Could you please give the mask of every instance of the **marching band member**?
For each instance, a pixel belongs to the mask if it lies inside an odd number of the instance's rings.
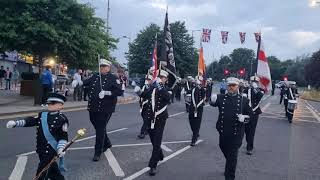
[[[218,107],[219,111],[219,115],[218,120],[216,124],[216,128],[219,133],[219,144],[220,148],[223,153],[226,160],[225,170],[224,174],[225,176],[225,180],[234,180],[235,176],[238,154],[239,149],[241,146],[245,128],[244,124],[252,113],[252,109],[249,105],[249,100],[245,97],[239,94],[239,79],[233,77],[227,78],[227,94],[220,94],[218,95],[214,94],[211,96],[210,105]]]
[[[191,142],[191,146],[195,146],[196,143],[199,136],[199,132],[201,124],[202,119],[203,107],[205,102],[204,102],[206,98],[206,94],[203,86],[202,85],[203,77],[201,76],[197,76],[196,79],[196,83],[197,85],[191,89],[191,102],[189,108],[189,122],[193,133]]]

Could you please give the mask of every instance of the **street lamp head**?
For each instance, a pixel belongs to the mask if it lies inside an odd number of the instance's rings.
[[[309,6],[314,8],[315,7],[320,3],[320,1],[314,0],[310,0]]]

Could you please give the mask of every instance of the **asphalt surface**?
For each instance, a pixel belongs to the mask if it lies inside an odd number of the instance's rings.
[[[73,145],[71,150],[66,154],[66,163],[68,170],[64,177],[69,180],[107,180],[130,179],[145,180],[149,179],[160,180],[224,180],[223,174],[225,161],[218,145],[218,134],[215,128],[218,113],[217,109],[209,106],[205,108],[200,135],[201,142],[195,147],[190,147],[191,132],[185,108],[183,103],[176,102],[168,107],[171,117],[167,120],[163,140],[165,147],[165,162],[158,166],[158,174],[154,177],[149,177],[146,169],[152,148],[148,137],[143,140],[136,139],[142,123],[137,103],[122,105],[118,106],[108,125],[109,137],[114,146],[108,154],[108,158],[103,156],[100,162],[92,162],[94,138],[84,140]],[[319,154],[320,146],[320,119],[310,105],[315,109],[320,107],[318,103],[301,100],[295,114],[294,122],[290,125],[284,117],[284,108],[279,103],[278,96],[271,96],[264,101],[261,106],[265,109],[259,120],[255,141],[255,152],[253,156],[245,155],[245,139],[240,151],[236,176],[236,180],[320,180],[320,158]],[[8,121],[0,120],[0,180],[11,178],[27,180],[32,179],[37,167],[38,160],[37,155],[32,152],[35,148],[35,128],[27,128],[5,129],[5,123]],[[66,112],[70,122],[69,137],[73,138],[78,128],[87,128],[87,137],[94,136],[94,129],[90,123],[87,111]],[[32,154],[16,155],[30,152]],[[131,175],[140,175],[135,178]],[[22,178],[18,177],[21,172]]]

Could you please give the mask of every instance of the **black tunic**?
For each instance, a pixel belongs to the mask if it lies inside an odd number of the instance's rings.
[[[234,95],[234,96],[227,94],[219,94],[218,93],[216,102],[209,103],[213,106],[217,106],[219,109],[219,115],[218,120],[216,124],[216,128],[218,131],[220,135],[227,136],[243,136],[244,130],[244,123],[243,123],[239,121],[238,120],[237,114],[250,115],[252,115],[252,110],[250,106],[249,105],[249,100],[245,97],[244,97],[239,94]],[[242,108],[242,113],[241,111]]]
[[[117,102],[117,96],[121,96],[123,94],[123,90],[121,88],[121,84],[119,79],[114,75],[110,73],[104,74],[106,75],[101,74],[102,78],[102,90],[107,91],[111,91],[111,96],[106,96],[102,99],[99,98],[99,93],[101,92],[100,79],[99,74],[95,74],[91,77],[83,82],[84,86],[87,86],[89,92],[88,97],[89,97],[88,106],[88,111],[93,112],[101,112],[112,113],[115,111],[115,107]]]
[[[49,130],[52,135],[56,140],[58,143],[61,139],[62,140],[68,141],[68,136],[67,131],[68,125],[68,121],[67,117],[63,114],[59,112],[50,112],[47,117],[47,121],[49,129]],[[31,127],[36,126],[37,128],[37,138],[36,136],[37,142],[37,147],[36,151],[38,154],[42,154],[55,153],[55,151],[47,141],[44,135],[41,123],[41,113],[36,117],[29,117],[25,119],[25,123],[24,127]]]

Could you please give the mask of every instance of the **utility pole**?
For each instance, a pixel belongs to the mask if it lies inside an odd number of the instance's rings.
[[[109,0],[107,0],[107,23],[106,21],[107,27],[107,33],[109,36],[109,24],[110,10],[110,4]]]

